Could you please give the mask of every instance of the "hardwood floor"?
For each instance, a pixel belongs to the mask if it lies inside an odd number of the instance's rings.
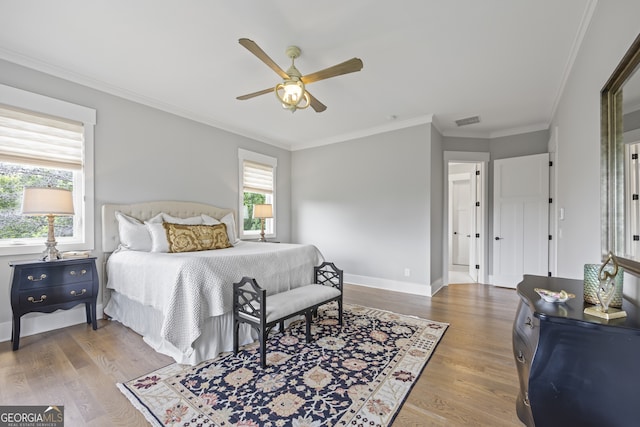
[[[511,332],[518,301],[515,290],[475,284],[446,286],[431,298],[349,285],[345,286],[345,302],[378,308],[448,323],[449,327],[397,417],[393,426],[517,426],[521,425],[515,413],[515,400],[518,389],[518,380],[512,351]],[[65,405],[65,426],[144,426],[148,423],[117,389],[115,383],[131,379],[172,363],[172,359],[152,351],[138,335],[118,323],[101,320],[97,331],[92,331],[90,325],[78,325],[20,339],[20,350],[12,352],[10,342],[0,342],[0,405]]]

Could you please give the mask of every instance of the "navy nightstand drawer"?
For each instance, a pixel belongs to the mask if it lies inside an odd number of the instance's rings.
[[[62,284],[86,281],[92,281],[93,277],[92,264],[86,262],[81,264],[48,266],[40,266],[20,269],[19,277],[17,279],[20,283],[22,289],[27,289],[37,287],[53,286]]]
[[[86,285],[82,284],[76,284],[44,288],[38,288],[31,291],[23,291],[19,293],[19,303],[21,307],[28,307],[35,311],[40,307],[63,303],[67,303],[72,302],[77,299],[80,303],[93,295],[93,290],[90,283]]]

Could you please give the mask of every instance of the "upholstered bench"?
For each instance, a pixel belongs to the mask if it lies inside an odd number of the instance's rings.
[[[244,277],[237,283],[233,283],[233,325],[234,331],[233,342],[234,354],[238,353],[238,332],[240,323],[247,323],[257,330],[259,337],[261,367],[266,368],[266,341],[271,330],[278,323],[281,331],[284,331],[284,321],[295,316],[304,315],[306,322],[306,341],[311,342],[311,326],[312,316],[317,313],[318,307],[336,300],[338,304],[338,324],[342,324],[343,271],[339,269],[332,263],[325,262],[314,268],[314,277],[315,283],[299,287],[283,292],[267,296],[266,290],[261,288],[254,278]]]

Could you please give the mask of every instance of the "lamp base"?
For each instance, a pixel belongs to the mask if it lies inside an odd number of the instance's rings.
[[[45,242],[46,248],[42,253],[42,260],[45,261],[53,261],[57,260],[61,258],[60,253],[57,249],[56,246],[57,242],[53,241],[53,242],[46,241],[48,242]]]
[[[266,242],[265,234],[264,230],[265,220],[264,218],[261,218],[261,230],[260,237],[258,241],[261,242]]]
[[[592,306],[584,309],[584,313],[590,315],[602,318],[608,320],[627,317],[627,313],[623,310],[615,308],[609,308],[607,313],[603,311],[600,305]]]

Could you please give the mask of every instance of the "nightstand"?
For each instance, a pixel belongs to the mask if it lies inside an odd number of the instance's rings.
[[[17,261],[8,263],[13,268],[11,284],[11,303],[13,314],[12,340],[14,352],[19,346],[21,316],[31,312],[43,312],[48,313],[61,309],[70,309],[81,303],[85,303],[87,324],[91,323],[93,330],[97,330],[96,307],[99,283],[94,256],[89,258],[56,260],[57,261]]]

